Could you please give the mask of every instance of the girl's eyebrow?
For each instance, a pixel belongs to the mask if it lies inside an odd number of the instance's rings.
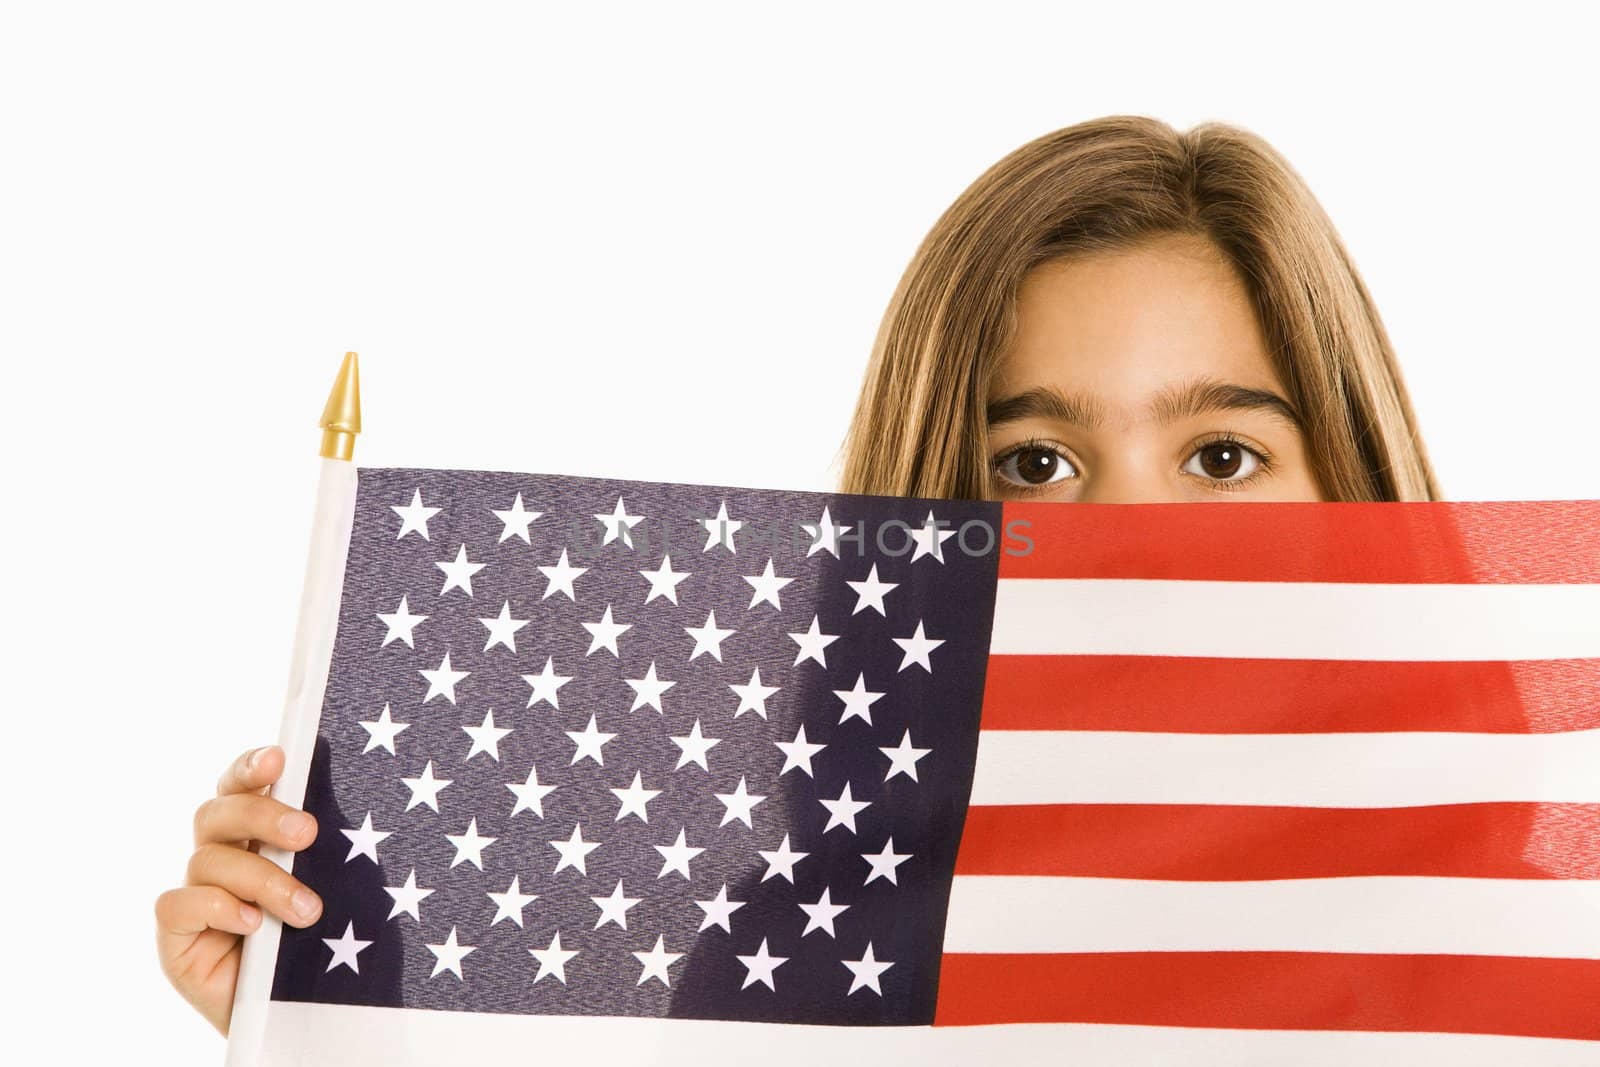
[[[1303,425],[1293,406],[1277,392],[1218,381],[1210,378],[1201,378],[1185,384],[1166,387],[1154,398],[1148,408],[1151,417],[1162,425],[1208,412],[1249,410],[1262,411],[1299,431]],[[1066,395],[1054,386],[1035,386],[1017,394],[988,403],[986,407],[987,422],[991,427],[1032,417],[1074,424],[1087,429],[1097,429],[1105,420],[1104,406],[1091,395]]]

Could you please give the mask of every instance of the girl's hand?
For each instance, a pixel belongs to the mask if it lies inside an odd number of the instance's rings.
[[[285,763],[281,747],[267,746],[242,754],[220,778],[217,796],[201,804],[194,817],[195,850],[189,860],[185,887],[166,890],[156,899],[157,945],[162,969],[175,988],[223,1034],[227,1034],[244,935],[261,925],[261,907],[294,927],[307,927],[319,918],[323,905],[317,895],[287,872],[254,852],[261,842],[297,852],[312,843],[318,831],[314,817],[265,795],[265,789],[280,777]]]

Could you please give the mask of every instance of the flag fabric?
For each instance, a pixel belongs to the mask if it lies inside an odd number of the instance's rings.
[[[1600,1063],[1600,503],[1094,505],[931,500],[491,472],[359,469],[332,648],[304,797],[321,830],[293,868],[326,902],[315,927],[281,930],[268,987],[240,992],[267,1001],[265,1041],[242,1062],[436,1062],[440,1057],[528,1055],[625,1063],[702,1064],[737,1057],[796,1064],[848,1053],[879,1063],[1055,1062],[1160,1063]]]

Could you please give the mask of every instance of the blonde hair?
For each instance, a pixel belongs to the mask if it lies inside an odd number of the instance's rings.
[[[981,499],[992,493],[985,407],[989,380],[1015,329],[1017,288],[1030,267],[1054,258],[1128,247],[1146,239],[1177,232],[1206,236],[1234,264],[1251,294],[1275,369],[1302,419],[1307,455],[1327,500],[1438,500],[1438,493],[1389,339],[1367,290],[1326,214],[1288,162],[1258,136],[1233,126],[1209,122],[1183,132],[1150,117],[1112,116],[1067,127],[1025,144],[990,167],[955,200],[925,237],[897,286],[877,335],[849,430],[842,446],[841,492]]]

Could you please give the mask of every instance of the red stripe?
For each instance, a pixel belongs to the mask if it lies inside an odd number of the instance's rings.
[[[1499,662],[1397,662],[1170,657],[992,655],[988,661],[981,725],[986,730],[1113,730],[1200,733],[1295,733],[1365,731],[1456,731],[1506,733],[1541,733],[1600,728],[1600,659]]]
[[[1593,583],[1600,580],[1600,500],[1441,503],[1251,503],[1114,505],[1005,502],[999,573],[1002,578],[1094,578],[1411,583]]]
[[[1600,1040],[1600,960],[1447,955],[1239,952],[1146,952],[1031,955],[947,954],[942,961],[935,1025],[1057,1022],[1267,1029],[1354,1030],[1472,1033]]]
[[[1540,879],[1600,879],[1600,804],[1497,802],[1384,808],[1316,808],[1273,806],[1154,804],[979,805],[969,808],[955,866],[956,875],[1033,875],[1217,881],[1384,875]]]

